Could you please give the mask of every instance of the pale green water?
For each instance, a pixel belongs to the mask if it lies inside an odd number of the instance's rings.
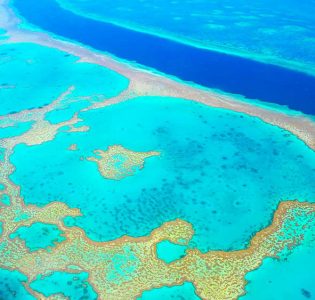
[[[4,160],[5,150],[4,148],[0,147],[0,161],[3,161]]]
[[[131,280],[133,275],[140,263],[139,259],[132,250],[127,246],[123,246],[123,253],[118,253],[108,258],[111,262],[105,271],[106,273],[106,279],[110,282],[117,284]]]

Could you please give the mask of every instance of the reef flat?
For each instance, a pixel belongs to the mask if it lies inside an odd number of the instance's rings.
[[[144,152],[136,152],[126,149],[119,145],[115,145],[109,147],[106,151],[100,150],[94,150],[96,157],[88,157],[87,160],[98,163],[98,168],[103,177],[110,179],[114,179],[119,180],[132,175],[144,167],[144,162],[147,158],[160,155],[160,153],[156,151]]]
[[[17,143],[12,150],[10,161],[16,168],[10,177],[12,181],[21,186],[21,193],[26,204],[45,205],[57,199],[81,210],[83,217],[66,219],[66,225],[83,227],[90,238],[100,241],[113,240],[125,234],[132,236],[141,236],[148,233],[165,222],[179,217],[193,223],[196,231],[194,239],[200,249],[235,249],[245,247],[251,235],[268,224],[271,215],[281,199],[296,199],[313,201],[315,194],[313,183],[315,179],[315,153],[290,133],[251,117],[222,109],[216,109],[194,102],[175,98],[146,96],[99,108],[77,112],[78,127],[70,127],[64,122],[47,126],[58,129],[50,140],[39,141],[32,138],[32,129],[27,134],[30,138],[24,146],[22,136],[6,140],[4,146]],[[148,158],[142,170],[120,180],[109,180],[100,171],[97,164],[89,161],[96,149],[115,149],[114,145],[121,145],[133,152],[154,154],[150,151],[158,151],[161,155]],[[76,151],[69,151],[70,145],[76,145]],[[204,221],[212,216],[205,227]],[[219,230],[222,234],[215,235]]]
[[[167,39],[135,31],[77,15],[68,10],[63,9],[53,0],[46,0],[42,1],[30,0],[26,3],[22,0],[14,0],[14,9],[20,17],[24,19],[30,24],[50,34],[57,35],[64,39],[72,41],[135,63],[170,76],[175,76],[181,80],[190,82],[221,91],[236,94],[240,94],[249,99],[258,99],[264,102],[287,106],[292,109],[308,114],[315,114],[315,109],[312,103],[315,97],[315,77],[281,67],[246,59],[233,55],[228,55],[213,51],[202,49]]]
[[[140,296],[144,291],[164,286],[180,285],[187,281],[193,283],[197,294],[203,299],[236,299],[245,292],[245,274],[261,266],[263,258],[280,256],[283,252],[290,251],[302,243],[305,236],[315,237],[314,227],[315,223],[315,204],[303,203],[295,201],[282,202],[277,209],[273,218],[271,225],[257,233],[252,239],[248,248],[240,251],[211,251],[203,253],[196,249],[189,249],[183,258],[168,264],[157,258],[156,249],[156,244],[164,240],[168,240],[177,244],[187,244],[194,234],[191,224],[179,219],[165,224],[151,232],[148,236],[134,238],[126,236],[111,242],[97,243],[87,238],[83,230],[77,227],[67,228],[61,220],[68,215],[81,215],[77,209],[70,209],[62,203],[56,203],[40,208],[23,204],[22,198],[16,197],[11,206],[0,210],[3,230],[1,234],[0,263],[1,267],[10,270],[17,270],[28,277],[24,282],[24,286],[29,293],[38,299],[64,299],[58,294],[64,291],[52,288],[55,292],[51,294],[44,292],[45,296],[36,290],[39,285],[35,282],[41,278],[50,276],[53,272],[65,272],[60,275],[56,274],[58,280],[62,279],[61,275],[65,273],[74,274],[80,274],[84,272],[88,274],[87,280],[92,288],[90,293],[95,292],[100,299],[134,299]],[[18,237],[10,238],[11,233],[22,226],[30,226],[36,222],[44,222],[56,225],[63,233],[64,239],[58,242],[49,250],[39,250],[31,252],[25,243]],[[21,210],[28,217],[17,220]],[[12,185],[9,187],[12,191],[17,188]],[[7,295],[4,290],[2,294]]]
[[[122,62],[100,53],[92,51],[79,45],[56,39],[42,32],[36,32],[25,29],[19,25],[21,22],[14,14],[12,10],[8,7],[8,0],[1,0],[2,5],[0,9],[1,21],[0,26],[6,29],[6,33],[9,37],[5,42],[29,42],[61,50],[73,55],[79,57],[81,61],[103,66],[116,72],[129,79],[129,88],[122,94],[107,101],[105,105],[109,105],[115,103],[137,96],[154,95],[175,97],[192,100],[203,103],[213,107],[217,107],[226,108],[260,118],[266,122],[283,128],[293,133],[303,140],[306,144],[315,150],[315,126],[313,120],[308,116],[278,107],[269,107],[262,103],[250,103],[243,101],[241,97],[234,97],[213,91],[182,83],[148,71],[142,70],[131,64]],[[95,104],[95,108],[105,104]]]
[[[20,43],[18,47],[8,44],[2,45],[0,55],[2,64],[1,65],[0,75],[6,82],[4,87],[1,91],[1,98],[2,104],[0,110],[0,115],[14,114],[24,110],[29,110],[46,106],[54,100],[70,86],[78,86],[71,94],[71,100],[66,103],[62,103],[64,109],[71,104],[76,101],[84,102],[84,97],[98,102],[100,97],[104,99],[113,97],[117,95],[128,86],[128,80],[116,73],[96,65],[82,62],[78,62],[78,58],[61,51],[51,49],[34,44]],[[25,95],[28,93],[28,89],[32,91],[32,95],[28,101],[25,101]],[[86,79],[86,78],[94,82],[92,86]],[[42,72],[42,67],[45,63],[45,73]],[[108,86],[105,92],[103,86]],[[48,64],[47,57],[50,57]],[[46,85],[48,88],[41,88]],[[62,101],[66,102],[67,98]]]
[[[0,298],[10,299],[170,299],[181,296],[187,299],[253,299],[262,288],[268,297],[270,289],[265,288],[266,271],[278,285],[277,297],[281,299],[288,293],[296,299],[302,299],[313,292],[306,279],[314,274],[314,267],[301,270],[300,265],[312,256],[311,248],[315,245],[315,155],[314,122],[311,117],[278,107],[267,107],[260,103],[251,103],[158,75],[85,48],[23,27],[7,6],[0,6],[0,23],[5,29],[0,44],[0,60],[3,67],[1,95],[7,100],[0,118]],[[291,273],[299,272],[299,280],[287,287],[280,275],[288,265]],[[44,75],[51,84],[44,86],[42,79]],[[276,265],[280,268],[274,273],[268,270]]]

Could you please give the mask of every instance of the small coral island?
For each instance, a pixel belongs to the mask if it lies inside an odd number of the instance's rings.
[[[160,155],[160,152],[156,151],[142,152],[137,152],[129,150],[120,145],[109,146],[106,151],[100,150],[95,150],[94,152],[97,157],[88,157],[87,160],[95,162],[98,164],[98,168],[103,177],[108,178],[106,179],[120,180],[126,177],[134,175],[136,172],[144,167],[145,160],[148,158]]]

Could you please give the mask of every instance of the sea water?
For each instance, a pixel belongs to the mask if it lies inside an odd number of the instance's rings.
[[[33,0],[13,0],[14,8],[23,19],[35,26],[35,30],[45,30],[51,33],[95,49],[107,52],[122,59],[133,61],[166,74],[174,76],[185,81],[190,81],[208,87],[235,94],[240,94],[250,99],[258,99],[264,101],[288,106],[293,109],[309,114],[315,114],[315,77],[273,65],[242,58],[238,56],[225,54],[195,47],[169,39],[162,38],[158,36],[136,31],[78,15],[59,6],[55,0],[45,0],[41,1]]]
[[[97,295],[91,286],[88,281],[88,273],[77,273],[75,274],[63,272],[54,272],[48,276],[43,277],[39,276],[36,280],[31,283],[30,286],[32,289],[41,293],[47,297],[59,293],[61,293],[67,297],[72,300],[78,299],[83,300],[94,300],[98,299]]]
[[[167,300],[200,300],[200,299],[195,293],[195,289],[192,283],[185,282],[183,285],[170,287],[163,287],[158,289],[154,289],[149,291],[145,291],[142,295],[142,296],[137,299],[139,300],[158,300],[162,299]]]
[[[1,269],[0,270],[0,299],[11,300],[21,300],[19,299],[28,300],[35,300],[35,297],[30,294],[24,287],[21,283],[23,282],[27,282],[27,277],[19,272],[17,271],[12,271]]]
[[[44,249],[49,250],[50,247],[54,247],[57,243],[61,242],[66,239],[62,235],[63,232],[54,224],[48,224],[39,222],[35,222],[30,226],[23,226],[18,228],[15,232],[11,233],[9,237],[13,239],[17,237],[25,241],[25,245],[31,253],[40,249]]]
[[[215,109],[186,100],[156,97],[143,97],[101,109],[80,113],[81,123],[90,127],[89,132],[67,133],[63,128],[54,140],[35,146],[18,145],[10,159],[16,168],[11,177],[16,184],[21,185],[21,192],[27,204],[43,205],[57,200],[81,209],[83,216],[76,218],[66,218],[66,224],[79,226],[85,229],[88,236],[97,241],[113,240],[123,235],[142,236],[167,221],[182,218],[192,223],[195,230],[195,235],[191,244],[205,251],[212,249],[228,250],[244,248],[255,233],[270,224],[273,213],[281,200],[315,201],[315,153],[300,140],[286,131],[265,123],[258,119],[222,109]],[[144,168],[133,176],[118,181],[103,178],[95,163],[85,160],[97,149],[107,150],[108,146],[119,145],[134,151],[161,151],[161,156],[147,159]],[[78,151],[67,150],[72,143],[77,145]]]
[[[129,80],[115,72],[97,65],[88,63],[78,62],[79,58],[58,50],[29,43],[18,43],[16,44],[8,44],[0,46],[0,61],[1,65],[0,72],[0,92],[1,98],[0,115],[18,112],[23,110],[41,107],[46,105],[57,99],[71,87],[75,88],[69,97],[80,100],[82,97],[87,96],[93,101],[97,101],[99,95],[104,99],[109,98],[117,95],[128,86]]]
[[[225,0],[215,0],[211,1],[203,0],[194,1],[188,0],[175,1],[163,0],[153,3],[149,0],[118,0],[114,2],[107,0],[84,1],[68,0],[57,0],[61,6],[70,10],[77,14],[105,22],[109,22],[132,29],[166,37],[197,46],[240,55],[259,60],[278,64],[315,73],[314,38],[312,34],[315,29],[315,10],[314,5],[311,1],[283,0],[274,1],[270,0],[259,1]]]

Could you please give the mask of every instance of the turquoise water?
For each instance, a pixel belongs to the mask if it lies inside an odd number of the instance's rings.
[[[48,224],[37,222],[28,227],[26,226],[19,227],[14,233],[10,234],[10,238],[13,239],[17,237],[25,241],[26,245],[31,252],[36,251],[40,249],[48,249],[50,247],[54,247],[56,243],[57,243],[62,241],[66,239],[61,235],[63,232],[59,230],[59,229],[56,225]]]
[[[0,269],[0,299],[3,300],[35,300],[35,297],[34,297],[30,294],[28,292],[21,283],[27,281],[27,277],[20,273],[16,271],[11,271]]]
[[[61,293],[70,298],[70,300],[96,300],[97,296],[95,292],[88,282],[88,273],[82,273],[74,274],[62,272],[55,272],[50,275],[43,277],[39,276],[36,280],[31,283],[30,286],[32,289],[41,293],[47,297],[57,293]]]
[[[162,0],[154,3],[148,0],[137,0],[133,1],[121,0],[113,2],[106,0],[85,1],[67,0],[57,0],[61,5],[81,15],[117,24],[138,30],[182,40],[199,46],[237,54],[267,62],[271,62],[281,65],[288,65],[297,69],[301,69],[313,74],[315,69],[315,40],[313,32],[315,31],[315,6],[313,1],[283,0],[274,1],[270,0],[265,1],[217,0],[212,1],[200,0],[193,2],[189,0],[174,1]]]
[[[5,194],[4,194],[0,196],[0,208],[2,204],[3,205],[9,206],[11,202],[10,199],[9,195]]]
[[[0,161],[3,161],[4,160],[5,150],[4,148],[0,147]]]
[[[271,258],[265,259],[261,267],[247,275],[246,278],[249,282],[246,288],[247,294],[239,299],[244,300],[249,300],[253,299],[258,300],[263,300],[267,299],[271,300],[286,299],[292,299],[299,300],[312,299],[315,295],[315,286],[314,282],[315,274],[315,260],[314,262],[315,252],[314,245],[306,247],[306,246],[295,249],[291,255],[284,261],[279,261]]]
[[[27,109],[37,108],[48,104],[55,100],[71,86],[75,86],[75,91],[71,94],[72,100],[89,95],[93,101],[97,101],[100,95],[104,98],[109,98],[117,95],[128,86],[128,80],[120,75],[108,69],[97,65],[86,63],[77,63],[78,58],[58,50],[29,43],[0,45],[0,76],[1,80],[0,85],[1,100],[0,115],[12,113]]]
[[[90,238],[104,242],[125,235],[142,236],[169,220],[181,218],[192,223],[195,234],[189,246],[176,245],[166,240],[157,244],[157,257],[168,264],[184,256],[188,247],[198,247],[202,252],[210,249],[232,250],[246,247],[255,233],[268,225],[280,200],[299,199],[315,202],[315,153],[292,134],[257,119],[222,109],[215,109],[180,99],[145,97],[101,109],[80,113],[81,124],[92,128],[86,132],[66,133],[66,127],[60,129],[57,138],[41,145],[18,145],[10,159],[17,169],[10,178],[20,186],[23,198],[27,204],[44,205],[58,199],[71,207],[80,207],[83,217],[64,218],[67,226],[81,226]],[[91,1],[57,0],[75,13],[179,40],[199,46],[270,62],[315,74],[315,6],[312,1],[147,1],[147,0],[109,2],[108,0]],[[75,112],[99,100],[115,96],[127,88],[129,80],[103,67],[77,61],[78,59],[68,53],[28,43],[0,45],[0,116],[49,104],[72,85],[76,90],[61,103],[60,107],[46,114],[45,119],[54,124],[69,120]],[[314,299],[315,257],[314,242],[305,234],[303,243],[287,257],[287,248],[279,260],[269,258],[264,260],[262,266],[245,277],[249,282],[242,300]],[[162,153],[145,161],[144,169],[138,169],[134,176],[124,178],[122,181],[103,179],[95,164],[84,159],[93,155],[93,151],[117,144],[137,152],[156,150]],[[40,275],[31,284],[31,288],[42,293],[47,297],[60,292],[71,299],[98,299],[93,287],[88,283],[88,273],[54,272],[45,277]],[[62,231],[55,224],[33,223],[30,227],[19,227],[9,238],[22,238],[30,251],[49,250],[63,240]],[[132,278],[140,263],[129,247],[124,247],[122,253],[109,255],[109,267],[103,272],[109,282],[118,283]],[[19,300],[35,299],[25,289],[22,284],[27,278],[19,272],[0,269],[0,300]],[[145,291],[138,299],[197,300],[193,283]],[[0,128],[0,138],[13,137],[30,129],[32,122],[21,122],[12,127]],[[0,183],[0,209],[10,204],[10,198]],[[110,43],[99,33],[85,29],[86,36],[97,37],[96,43]],[[22,210],[16,211],[16,222],[29,219],[30,215]],[[285,85],[278,90],[284,100],[292,92]],[[198,69],[198,75],[205,78],[211,74],[200,72],[200,68],[190,69],[184,64],[185,73]],[[237,76],[231,76],[230,64],[227,61],[229,80],[238,86]],[[136,44],[121,47],[129,54],[136,50]],[[235,69],[238,75],[247,73],[247,68]],[[112,39],[119,44],[119,39],[129,40],[118,34]],[[0,41],[7,38],[6,32],[0,29]],[[221,73],[212,69],[211,75],[220,79]],[[68,151],[70,145],[77,144],[78,151]],[[262,89],[269,96],[275,92],[272,89]],[[256,69],[262,79],[270,77]],[[256,87],[239,78],[250,89]],[[0,148],[0,160],[3,160],[4,149]],[[172,64],[160,56],[165,66]],[[312,110],[312,102],[302,97]],[[3,222],[0,222],[0,238],[2,233]],[[296,224],[289,220],[293,231]],[[158,60],[149,50],[152,60]],[[284,83],[288,79],[280,76]]]
[[[34,122],[32,121],[28,121],[30,122],[19,122],[12,126],[0,128],[0,139],[4,138],[8,138],[17,136],[21,135],[29,130],[32,126]]]
[[[315,154],[292,134],[254,118],[220,109],[215,109],[189,101],[155,97],[144,97],[101,109],[80,114],[84,124],[92,127],[88,132],[70,133],[60,132],[55,140],[36,146],[19,145],[10,159],[17,169],[11,177],[13,181],[21,186],[21,191],[26,203],[41,205],[57,200],[81,209],[83,217],[65,219],[68,226],[76,225],[85,229],[89,237],[95,240],[111,240],[126,234],[134,236],[142,236],[166,221],[178,218],[182,218],[192,223],[196,233],[190,246],[196,245],[203,251],[214,249],[232,250],[245,247],[253,234],[269,224],[274,211],[280,200],[294,199],[315,201]],[[147,161],[144,168],[134,176],[119,181],[107,180],[98,172],[97,165],[81,158],[91,156],[95,149],[103,149],[119,143],[126,148],[136,151],[145,151],[156,150],[161,152],[161,157],[153,157]],[[78,144],[78,151],[67,150],[71,144]]]
[[[169,241],[162,241],[156,245],[157,256],[160,260],[161,259],[167,263],[170,263],[185,256],[185,251],[187,248],[187,246],[179,245],[172,243]]]
[[[315,77],[270,64],[263,63],[233,55],[229,55],[215,51],[211,51],[155,35],[141,32],[78,15],[58,5],[57,0],[45,0],[41,1],[31,0],[27,2],[20,0],[14,0],[13,5],[14,9],[22,19],[38,27],[34,30],[44,30],[51,33],[98,50],[107,52],[115,56],[156,70],[183,80],[207,87],[234,94],[241,95],[249,99],[255,99],[287,106],[292,109],[309,114],[315,114],[315,108],[312,104],[315,96]]]
[[[1,28],[0,29],[0,42],[1,40],[5,40],[9,37],[6,35],[6,30],[5,30]]]
[[[289,248],[282,251],[279,256],[279,259],[271,258],[266,258],[258,269],[251,272],[246,275],[246,279],[248,283],[246,287],[246,295],[240,298],[242,300],[249,300],[253,299],[262,300],[268,299],[272,300],[283,299],[294,299],[299,300],[308,299],[312,299],[315,294],[315,287],[314,283],[315,273],[315,243],[314,230],[308,230],[303,233],[303,240],[300,245],[292,250]],[[299,216],[293,221],[288,219],[285,226],[289,229],[283,237],[283,239],[287,238],[291,233],[298,235],[302,232],[296,232],[295,224],[308,224],[311,229],[315,229],[315,221],[307,215]]]
[[[165,287],[148,291],[145,291],[142,295],[138,300],[162,300],[160,299],[167,300],[200,300],[200,299],[195,293],[193,284],[189,283],[184,283],[183,285],[179,286],[169,287]]]
[[[45,119],[51,123],[52,124],[56,124],[58,123],[67,121],[71,119],[75,112],[79,111],[80,110],[90,105],[89,101],[79,101],[81,102],[76,102],[71,104],[65,105],[65,107],[50,111],[45,115]]]

